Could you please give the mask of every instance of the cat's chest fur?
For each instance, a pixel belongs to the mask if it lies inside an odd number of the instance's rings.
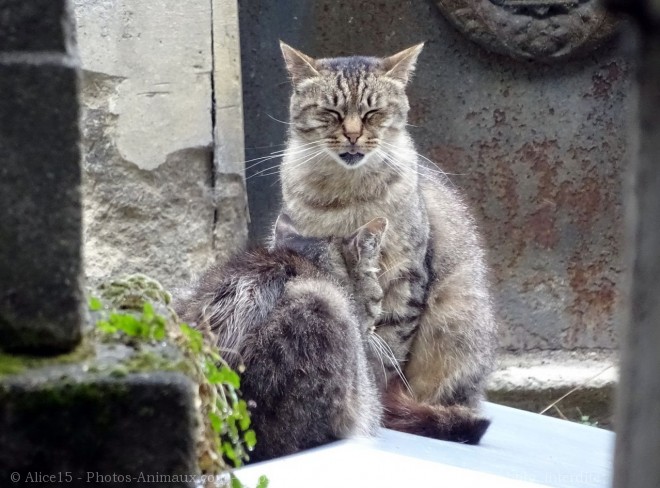
[[[413,175],[389,174],[385,171],[371,172],[339,169],[332,171],[319,172],[309,171],[302,175],[295,167],[287,168],[286,161],[282,169],[285,210],[305,234],[319,237],[345,234],[352,229],[376,217],[387,217],[390,222],[388,232],[382,242],[379,278],[384,294],[382,316],[378,326],[378,333],[388,344],[396,358],[401,361],[405,360],[419,317],[424,309],[429,280],[427,253],[429,244],[429,225],[425,205]]]
[[[330,171],[320,172],[308,171],[304,174],[288,168],[285,162],[282,170],[285,210],[307,235],[318,237],[347,234],[351,230],[377,217],[387,217],[390,222],[389,232],[383,241],[381,249],[381,284],[387,286],[391,282],[400,279],[401,272],[405,272],[425,255],[429,234],[426,210],[415,181],[397,174],[341,169]]]

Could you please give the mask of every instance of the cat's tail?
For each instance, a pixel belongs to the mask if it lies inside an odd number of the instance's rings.
[[[414,434],[437,439],[469,444],[478,444],[490,424],[490,420],[479,416],[471,409],[467,407],[455,405],[450,406],[434,405],[419,402],[410,396],[410,395],[397,380],[389,384],[383,397],[383,416],[382,425],[386,428],[402,432]]]

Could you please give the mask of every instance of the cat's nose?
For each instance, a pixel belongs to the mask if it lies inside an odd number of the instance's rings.
[[[353,115],[348,115],[344,121],[343,126],[343,133],[346,138],[354,145],[362,134],[362,127],[361,122],[359,118]]]
[[[351,144],[355,145],[357,141],[361,135],[361,133],[357,132],[344,132],[344,136],[349,140]]]

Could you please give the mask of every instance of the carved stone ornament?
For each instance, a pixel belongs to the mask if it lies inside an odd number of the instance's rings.
[[[455,26],[472,40],[491,50],[518,58],[542,61],[551,61],[565,58],[594,49],[614,33],[617,26],[617,18],[600,7],[598,0],[435,0],[443,13]]]

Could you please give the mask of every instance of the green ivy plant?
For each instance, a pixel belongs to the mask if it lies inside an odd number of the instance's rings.
[[[216,473],[228,470],[228,463],[237,468],[249,459],[249,453],[257,443],[246,402],[240,396],[240,375],[233,370],[201,332],[180,321],[170,304],[171,297],[158,282],[143,275],[133,275],[126,278],[105,284],[100,287],[100,298],[90,298],[89,309],[100,317],[96,324],[96,330],[106,340],[115,340],[132,344],[139,348],[141,343],[154,343],[166,340],[177,347],[184,358],[182,369],[198,384],[205,433],[198,442],[199,466],[204,473]],[[232,488],[242,487],[239,480],[232,475],[231,480]],[[258,488],[267,488],[268,480],[263,476],[259,481]]]

